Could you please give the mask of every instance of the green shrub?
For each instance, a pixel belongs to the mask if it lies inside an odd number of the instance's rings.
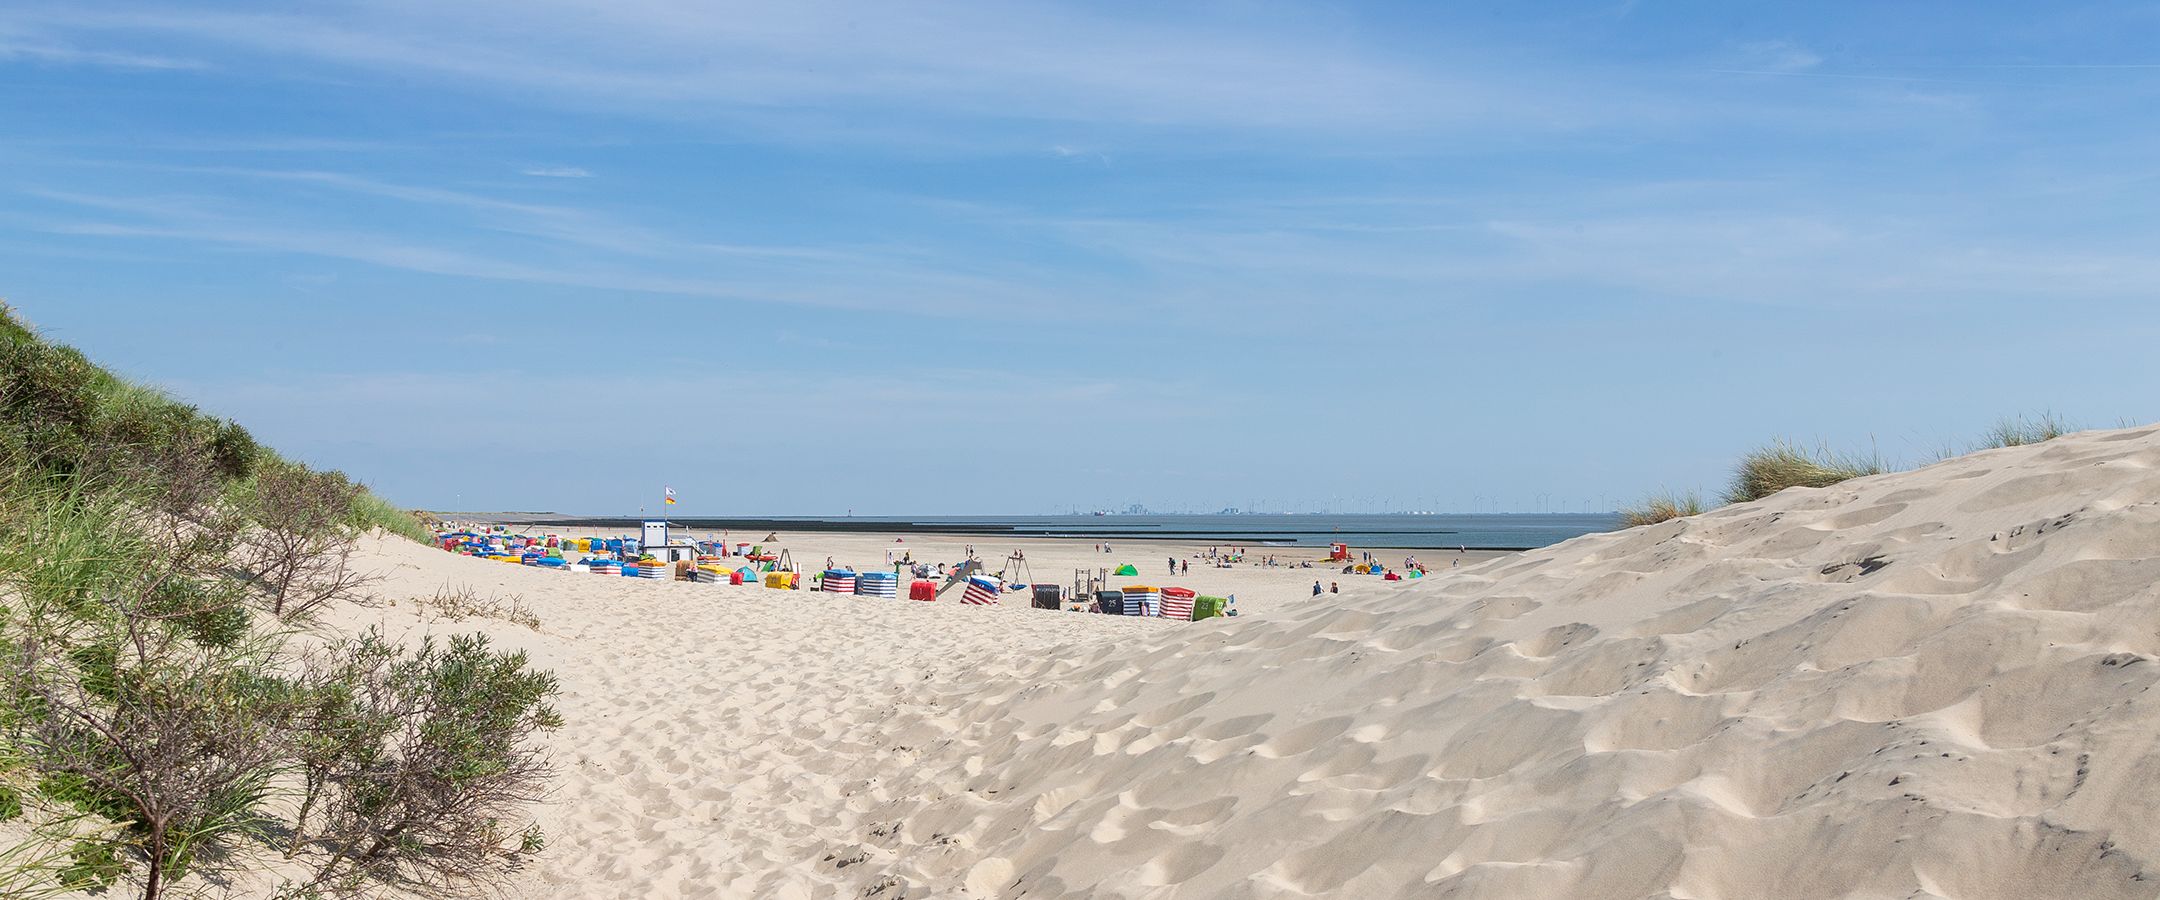
[[[189,638],[205,647],[227,649],[237,646],[250,632],[252,619],[243,601],[244,592],[230,579],[210,579],[178,577],[155,587],[146,606],[151,613],[165,618]]]
[[[75,843],[68,851],[69,864],[59,872],[60,887],[72,890],[101,891],[112,887],[128,868],[117,854],[113,845],[102,841],[83,840]]]
[[[271,612],[281,617],[305,617],[325,602],[350,594],[368,579],[350,565],[356,534],[350,523],[354,501],[362,489],[337,472],[318,472],[293,463],[277,461],[261,464],[244,496],[244,511],[251,526],[240,538],[240,559],[264,593]]]
[[[298,753],[306,786],[294,840],[319,843],[329,854],[309,886],[328,889],[366,879],[448,885],[487,879],[505,853],[534,851],[544,844],[536,828],[513,834],[502,827],[521,807],[537,799],[552,771],[534,738],[562,723],[548,702],[557,690],[553,675],[529,669],[524,653],[492,651],[483,635],[458,635],[440,643],[429,637],[415,647],[399,647],[374,632],[332,644],[320,654],[309,678],[311,702]]]
[[[1698,495],[1693,492],[1682,494],[1661,494],[1648,497],[1639,504],[1619,510],[1622,526],[1630,528],[1645,525],[1655,524],[1677,518],[1698,515],[1705,511]]]
[[[1739,463],[1733,481],[1724,498],[1727,503],[1747,502],[1764,498],[1790,487],[1827,487],[1853,478],[1881,474],[1888,470],[1879,458],[1835,454],[1825,449],[1809,450],[1782,440],[1748,453]]]

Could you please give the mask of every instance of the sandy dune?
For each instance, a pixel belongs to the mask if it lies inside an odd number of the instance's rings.
[[[539,633],[487,622],[564,675],[570,724],[556,742],[569,777],[545,819],[556,843],[521,885],[534,897],[1982,897],[2160,897],[2160,702],[2160,429],[2086,434],[1720,510],[1694,519],[1584,539],[1398,587],[1284,604],[1269,614],[1187,625],[1035,611],[851,600],[543,573],[391,544],[377,550],[396,591],[424,592],[446,582],[523,594],[545,620]]]

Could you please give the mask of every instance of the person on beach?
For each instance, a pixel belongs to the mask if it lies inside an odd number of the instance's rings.
[[[1335,582],[1329,582],[1329,593],[1339,594],[1339,583]]]
[[[1168,573],[1172,575],[1178,574],[1177,560],[1173,557],[1168,557]]]
[[[1181,571],[1180,574],[1189,574],[1189,561],[1181,561],[1180,566]]]
[[[1320,596],[1323,592],[1323,588],[1321,582],[1316,580],[1313,586],[1312,591],[1313,596]]]

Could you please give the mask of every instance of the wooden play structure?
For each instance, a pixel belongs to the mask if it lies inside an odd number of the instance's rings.
[[[1000,581],[1005,584],[1034,584],[1031,571],[1024,555],[1024,551],[1016,549],[1009,556],[999,574]]]
[[[1093,598],[1098,591],[1108,590],[1109,569],[1105,568],[1091,569],[1075,569],[1072,598]]]

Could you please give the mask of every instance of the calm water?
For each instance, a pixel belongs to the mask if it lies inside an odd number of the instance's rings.
[[[1619,524],[1613,514],[1445,514],[1437,515],[1174,515],[774,518],[672,518],[677,526],[691,530],[858,531],[1032,536],[1116,540],[1176,540],[1207,544],[1287,545],[1314,546],[1339,541],[1362,547],[1515,549],[1541,547],[1585,534],[1612,530]],[[564,517],[545,518],[556,524],[633,528],[637,519]]]

